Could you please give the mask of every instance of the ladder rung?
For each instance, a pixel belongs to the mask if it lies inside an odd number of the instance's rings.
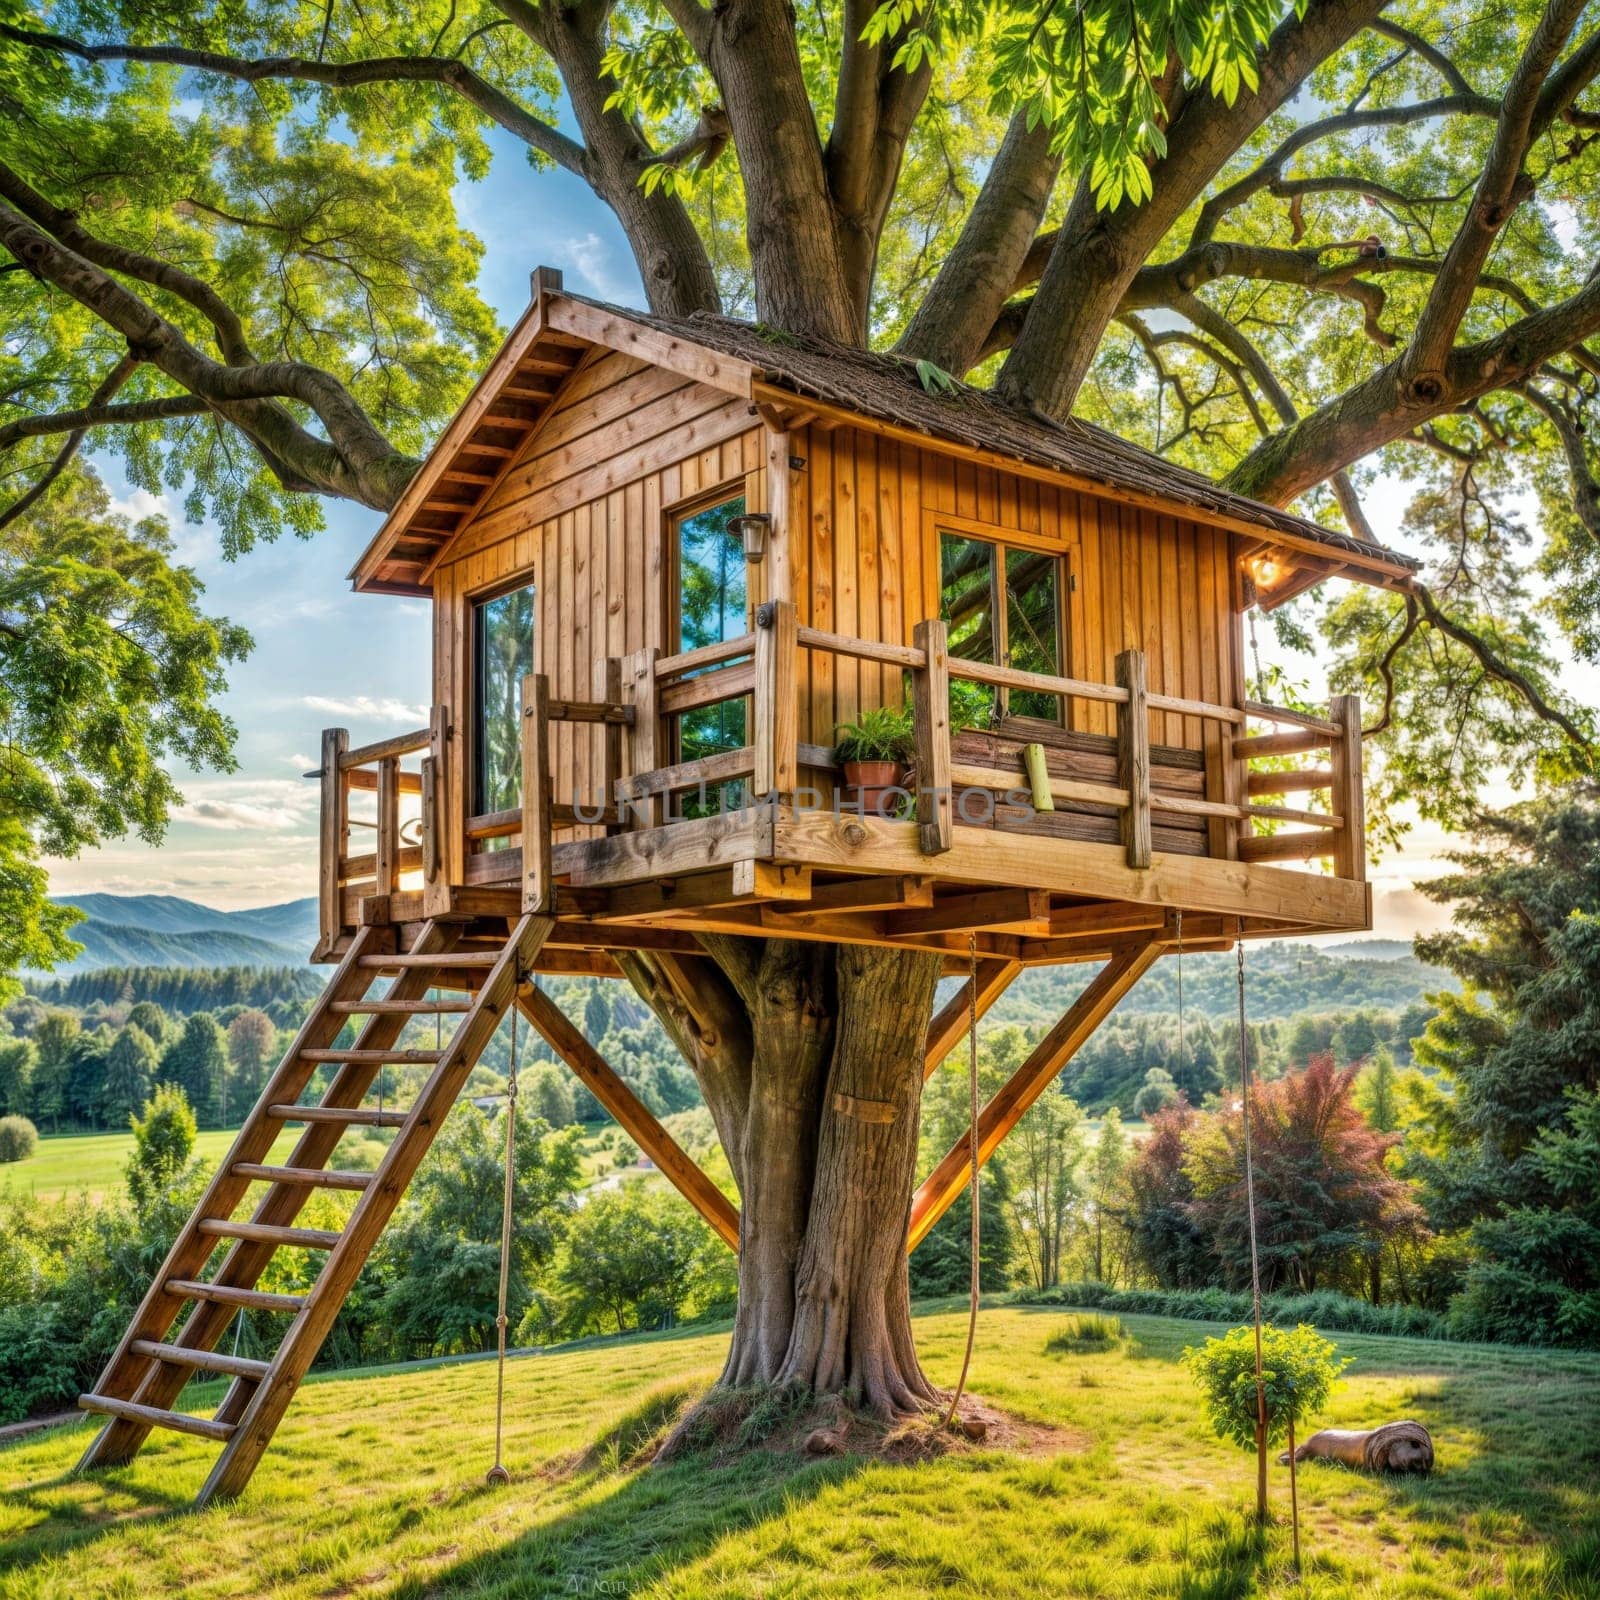
[[[95,1394],[81,1394],[78,1401],[79,1408],[217,1441],[227,1441],[235,1431],[234,1425]]]
[[[221,1238],[231,1238],[261,1243],[316,1249],[333,1249],[341,1237],[337,1231],[217,1219],[202,1219],[198,1225],[200,1233]]]
[[[230,1169],[235,1175],[265,1182],[309,1187],[359,1191],[367,1188],[372,1180],[372,1173],[335,1169],[320,1169],[238,1162]]]
[[[314,1106],[309,1107],[290,1104],[275,1104],[267,1107],[267,1116],[280,1121],[343,1123],[354,1125],[389,1128],[401,1128],[409,1117],[409,1112],[371,1109],[362,1107]]]
[[[364,969],[378,970],[427,967],[452,968],[480,968],[486,971],[493,967],[497,957],[496,953],[463,952],[458,951],[432,954],[402,953],[359,957],[359,966]]]
[[[303,1297],[181,1279],[168,1279],[165,1286],[168,1292],[189,1299],[205,1300],[217,1303],[267,1311],[286,1312],[299,1312],[304,1304]]]
[[[338,1014],[420,1015],[459,1014],[469,1012],[472,1002],[461,1000],[425,1000],[417,1001],[373,999],[367,1000],[331,1002],[328,1009]]]
[[[304,1049],[298,1053],[301,1060],[313,1062],[389,1064],[433,1064],[438,1062],[443,1052],[437,1050],[409,1049]]]
[[[257,1380],[265,1376],[270,1367],[268,1362],[197,1348],[140,1339],[132,1342],[129,1347],[132,1353],[183,1366]]]

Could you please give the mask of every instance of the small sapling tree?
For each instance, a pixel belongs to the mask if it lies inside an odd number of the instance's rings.
[[[1260,1459],[1270,1445],[1286,1439],[1290,1457],[1295,1566],[1300,1567],[1294,1454],[1296,1425],[1324,1405],[1332,1386],[1351,1358],[1338,1358],[1335,1345],[1304,1323],[1291,1332],[1267,1325],[1261,1328],[1260,1394],[1258,1399],[1255,1331],[1247,1325],[1184,1351],[1183,1359],[1202,1391],[1207,1414],[1218,1436],[1256,1450]],[[1258,1476],[1258,1521],[1266,1520],[1265,1477]]]

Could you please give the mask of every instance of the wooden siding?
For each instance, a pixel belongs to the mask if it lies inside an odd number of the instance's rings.
[[[1237,704],[1243,685],[1228,532],[968,463],[861,428],[813,426],[788,435],[789,452],[805,463],[791,474],[789,587],[803,624],[864,638],[909,642],[914,623],[938,609],[937,529],[1008,537],[1068,558],[1066,674],[1112,683],[1116,653],[1131,646],[1147,653],[1150,691]],[[671,647],[665,589],[667,531],[673,509],[719,488],[745,492],[753,510],[766,505],[767,434],[746,403],[618,353],[600,353],[574,372],[545,422],[435,569],[435,696],[452,710],[445,804],[456,819],[464,818],[470,795],[471,603],[524,582],[537,584],[536,670],[548,673],[555,698],[590,698],[595,658]],[[898,672],[813,651],[802,654],[800,737],[828,744],[836,723],[901,692]],[[599,734],[591,728],[559,725],[551,770],[558,799],[592,794],[599,774]],[[1150,719],[1153,743],[1199,750],[1215,742],[1215,724],[1158,712]],[[1114,707],[1075,702],[1072,730],[1110,735]],[[751,573],[751,605],[781,565],[771,562]],[[460,828],[449,827],[451,880],[461,882]]]

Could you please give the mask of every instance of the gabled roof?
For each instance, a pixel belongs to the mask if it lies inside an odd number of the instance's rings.
[[[560,291],[560,274],[543,267],[534,274],[534,300],[351,574],[357,589],[422,594],[440,551],[466,522],[551,407],[561,383],[591,347],[630,353],[741,397],[779,416],[829,415],[835,421],[861,420],[918,442],[944,442],[1002,468],[1020,463],[1081,488],[1229,527],[1308,558],[1313,574],[1344,568],[1370,582],[1401,583],[1421,564],[1402,554],[1247,497],[1076,418],[1061,423],[1008,404],[990,392],[957,382],[950,393],[929,393],[911,359],[780,334],[749,323],[710,314],[673,318],[612,306]]]

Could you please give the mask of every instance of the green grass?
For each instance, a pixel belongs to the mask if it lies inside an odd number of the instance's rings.
[[[24,1161],[0,1166],[0,1187],[48,1198],[85,1192],[96,1198],[121,1186],[134,1141],[131,1132],[41,1137],[36,1153]],[[236,1136],[232,1130],[202,1131],[196,1139],[195,1154],[214,1164],[223,1158]],[[273,1148],[275,1158],[287,1155],[301,1129],[284,1129]]]
[[[660,1470],[628,1464],[679,1397],[715,1376],[727,1333],[601,1343],[513,1361],[507,1378],[506,1490],[482,1482],[493,1453],[494,1366],[482,1361],[317,1380],[304,1386],[246,1496],[232,1508],[184,1511],[214,1452],[201,1442],[163,1434],[132,1465],[81,1481],[69,1476],[89,1425],[77,1425],[0,1449],[0,1597],[348,1597],[636,1595],[685,1597],[978,1595],[1217,1600],[1265,1594],[1339,1600],[1394,1596],[1417,1600],[1572,1600],[1600,1595],[1600,1357],[1347,1336],[1338,1343],[1358,1360],[1320,1422],[1349,1426],[1412,1415],[1434,1431],[1439,1469],[1430,1480],[1379,1481],[1319,1463],[1299,1474],[1307,1580],[1291,1583],[1282,1521],[1259,1556],[1247,1525],[1254,1461],[1208,1434],[1178,1352],[1214,1329],[1202,1324],[1128,1315],[1116,1350],[1061,1359],[1044,1349],[1071,1313],[1006,1306],[983,1313],[972,1384],[988,1400],[1057,1429],[1049,1455],[987,1450],[914,1467],[756,1451],[735,1462],[693,1458]],[[965,1315],[946,1309],[917,1321],[930,1375],[948,1383],[960,1358]],[[1272,1467],[1274,1509],[1287,1517],[1287,1469]]]

